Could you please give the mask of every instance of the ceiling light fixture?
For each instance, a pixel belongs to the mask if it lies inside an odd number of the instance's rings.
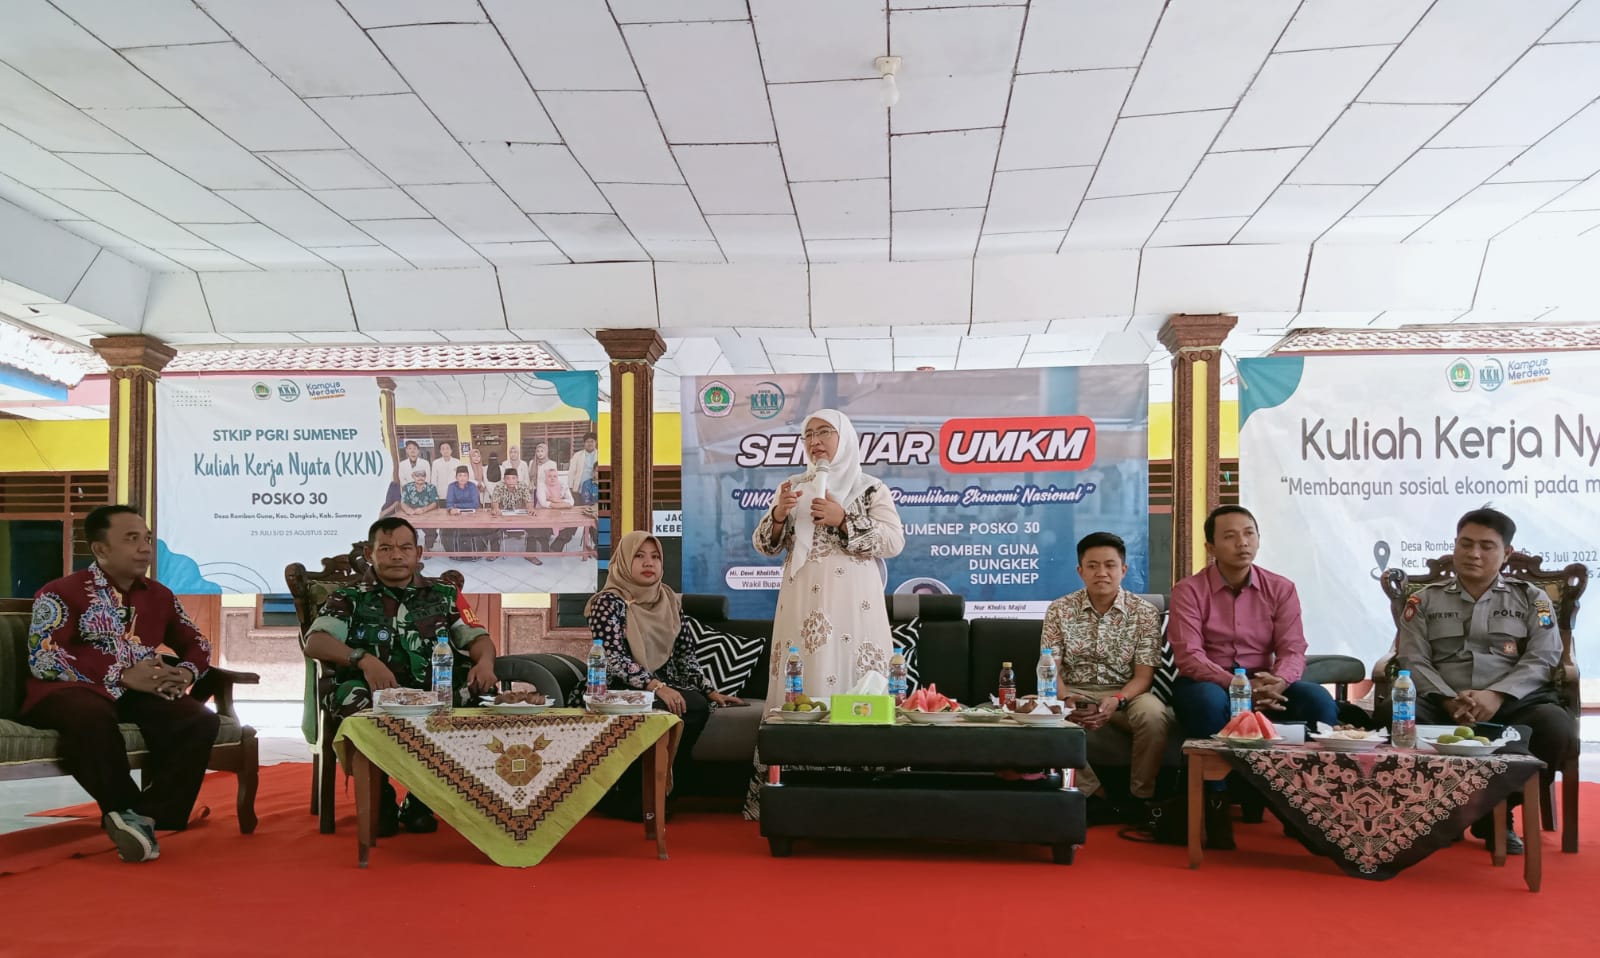
[[[899,92],[896,80],[896,75],[901,65],[901,56],[881,56],[874,59],[874,64],[880,75],[879,99],[884,108],[891,108],[896,105],[899,99]]]

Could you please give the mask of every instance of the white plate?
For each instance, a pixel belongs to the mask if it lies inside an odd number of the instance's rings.
[[[1001,710],[979,709],[981,710],[964,710],[958,713],[963,722],[978,724],[994,724],[1005,721],[1008,713]]]
[[[1064,723],[1066,717],[1065,714],[1046,713],[1010,713],[1011,720],[1025,725],[1044,726],[1058,726]]]
[[[1216,735],[1214,738],[1234,748],[1264,748],[1283,743],[1284,740],[1280,737],[1271,739],[1261,738],[1240,738],[1229,736]]]
[[[652,712],[653,708],[650,703],[633,704],[629,703],[616,703],[603,702],[599,703],[588,703],[589,710],[599,714],[614,715],[640,714]]]
[[[1441,754],[1462,757],[1481,757],[1494,754],[1501,746],[1494,744],[1485,745],[1480,743],[1465,744],[1461,743],[1440,744],[1435,741],[1425,741],[1428,746]]]
[[[1320,749],[1329,751],[1346,752],[1355,752],[1371,750],[1388,743],[1386,738],[1376,737],[1357,739],[1328,735],[1311,735],[1307,737]]]
[[[374,707],[374,711],[380,714],[392,715],[400,717],[423,717],[443,707],[438,704],[424,704],[420,705],[379,705]]]
[[[550,708],[551,704],[536,704],[523,702],[509,703],[497,703],[489,702],[482,706],[495,712],[511,714],[529,714],[539,712]]]
[[[939,725],[952,724],[961,720],[960,712],[926,712],[915,710],[902,710],[898,713],[914,724]]]
[[[827,710],[787,711],[780,709],[770,709],[768,715],[769,721],[800,723],[801,724],[819,722],[827,716]]]

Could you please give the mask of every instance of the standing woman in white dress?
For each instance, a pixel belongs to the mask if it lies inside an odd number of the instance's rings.
[[[808,416],[803,425],[803,448],[809,469],[779,486],[773,505],[755,530],[752,543],[761,554],[775,556],[787,552],[776,613],[767,706],[773,708],[783,704],[784,668],[790,646],[797,647],[802,661],[805,693],[815,699],[846,691],[868,670],[887,674],[892,644],[879,561],[898,556],[904,545],[903,526],[887,485],[861,472],[858,436],[848,417],[836,410],[823,409]],[[826,497],[817,497],[820,476],[826,476]],[[819,473],[818,464],[827,461],[830,467]]]

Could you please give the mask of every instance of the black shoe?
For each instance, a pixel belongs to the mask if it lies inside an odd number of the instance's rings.
[[[399,824],[409,833],[426,834],[437,831],[438,825],[436,818],[429,808],[413,796],[409,795],[398,811]]]
[[[1209,793],[1205,796],[1204,811],[1204,847],[1213,850],[1235,850],[1231,816],[1231,805],[1225,793]]]
[[[1086,823],[1089,827],[1111,824],[1122,824],[1125,819],[1125,814],[1116,804],[1109,799],[1092,796],[1086,800]]]
[[[1525,844],[1515,831],[1512,810],[1508,808],[1506,814],[1506,854],[1514,856],[1525,854]],[[1483,840],[1486,849],[1492,853],[1494,849],[1493,822],[1491,816],[1484,816],[1472,825],[1470,831],[1473,836]]]
[[[400,831],[398,812],[397,798],[393,787],[386,782],[382,789],[378,810],[377,836],[381,838],[393,837]]]

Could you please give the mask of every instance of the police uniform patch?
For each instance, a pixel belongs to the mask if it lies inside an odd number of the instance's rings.
[[[1407,599],[1403,614],[1403,620],[1407,622],[1411,621],[1417,613],[1421,604],[1420,595],[1414,594]]]
[[[1539,623],[1542,628],[1549,628],[1553,626],[1553,617],[1551,607],[1547,599],[1543,597],[1535,598],[1535,607]]]
[[[1517,654],[1516,643],[1514,639],[1508,639],[1502,643],[1502,653],[1509,656]]]

